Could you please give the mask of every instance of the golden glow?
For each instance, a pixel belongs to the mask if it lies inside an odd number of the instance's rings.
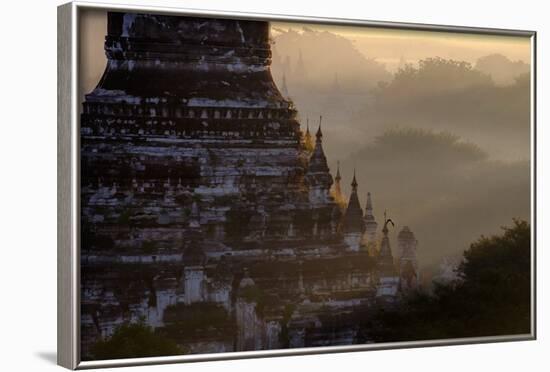
[[[319,32],[329,32],[337,34],[353,41],[357,49],[368,58],[374,58],[381,62],[386,63],[389,70],[394,70],[402,59],[409,63],[414,63],[421,59],[436,56],[467,61],[473,64],[480,57],[495,53],[503,54],[512,60],[519,60],[529,64],[531,60],[531,46],[529,37],[485,35],[461,33],[389,29],[369,27],[326,25],[297,23],[272,22],[273,35],[277,35],[282,30],[290,30],[302,32],[304,28]]]

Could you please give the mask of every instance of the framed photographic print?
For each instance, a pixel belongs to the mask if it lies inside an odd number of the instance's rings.
[[[70,369],[100,367],[535,339],[535,32],[225,12],[72,2],[58,9],[58,363]]]

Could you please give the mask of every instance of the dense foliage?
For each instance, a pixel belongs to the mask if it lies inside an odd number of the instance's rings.
[[[402,304],[392,309],[380,310],[362,326],[366,337],[377,342],[394,341],[404,341],[502,335],[525,334],[530,332],[530,225],[524,221],[514,220],[514,226],[504,229],[502,236],[482,237],[465,251],[463,263],[457,268],[459,279],[450,283],[436,284],[433,293],[419,292],[413,293],[404,300]]]
[[[474,129],[489,133],[496,128],[511,134],[523,135],[528,139],[524,132],[529,123],[530,101],[529,89],[530,85],[529,73],[518,74],[508,85],[496,85],[490,75],[473,68],[469,62],[450,60],[437,57],[420,60],[417,66],[408,64],[399,69],[390,82],[381,82],[374,93],[374,102],[356,115],[356,119],[362,121],[364,126],[386,127],[396,125],[416,126],[456,132],[458,130],[466,131]]]
[[[123,324],[117,328],[111,337],[101,340],[94,345],[91,352],[93,359],[98,360],[114,359],[148,357],[165,356],[177,355],[182,353],[179,347],[171,340],[156,333],[153,329],[142,322],[136,323],[127,323]]]
[[[161,330],[162,334],[176,341],[181,345],[185,344],[198,337],[208,335],[232,335],[235,331],[236,325],[234,319],[230,317],[226,310],[220,305],[209,302],[199,303],[190,304],[178,303],[167,307],[164,316],[165,327]]]
[[[460,137],[449,132],[437,132],[430,130],[406,127],[408,128],[390,129],[375,138],[373,142],[352,155],[357,159],[364,159],[376,164],[384,161],[385,166],[392,162],[414,166],[427,166],[432,167],[437,164],[441,164],[445,167],[461,165],[487,159],[487,153],[478,146],[470,142],[466,142]]]
[[[492,81],[490,76],[474,69],[470,63],[463,61],[449,60],[437,57],[420,60],[417,68],[411,64],[407,64],[398,70],[389,84],[380,84],[378,94],[379,98],[391,99],[395,100],[402,99],[408,100],[412,97],[418,97],[426,95],[433,95],[434,93],[473,86],[483,86],[491,85]]]

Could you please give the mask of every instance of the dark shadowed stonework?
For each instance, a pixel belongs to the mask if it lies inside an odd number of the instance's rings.
[[[357,334],[357,318],[376,302],[380,279],[374,230],[365,238],[363,216],[355,190],[347,212],[335,202],[330,190],[333,182],[322,147],[322,135],[319,129],[313,155],[307,150],[292,102],[281,95],[270,74],[269,24],[265,22],[208,19],[109,12],[105,49],[109,63],[97,87],[86,96],[81,117],[82,357],[91,358],[91,345],[102,337],[108,337],[120,323],[142,319],[160,333],[176,341],[187,353],[199,353],[347,344],[368,341],[368,336]],[[416,276],[415,245],[409,239],[406,249],[409,265],[401,273],[411,284]]]

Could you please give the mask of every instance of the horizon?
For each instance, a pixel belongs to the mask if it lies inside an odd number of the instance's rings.
[[[513,62],[520,61],[527,64],[531,64],[531,47],[529,38],[521,36],[485,35],[462,32],[388,29],[368,26],[328,25],[288,22],[271,22],[272,35],[278,36],[281,30],[287,32],[291,31],[302,33],[307,29],[317,32],[329,32],[343,37],[352,41],[359,52],[366,58],[373,58],[378,61],[386,64],[388,71],[394,73],[399,66],[402,57],[409,63],[416,63],[420,60],[430,57],[436,56],[447,59],[463,60],[474,65],[477,59],[492,54],[500,54],[508,58]],[[389,43],[390,45],[384,45],[380,43]],[[397,44],[400,50],[395,50]]]

